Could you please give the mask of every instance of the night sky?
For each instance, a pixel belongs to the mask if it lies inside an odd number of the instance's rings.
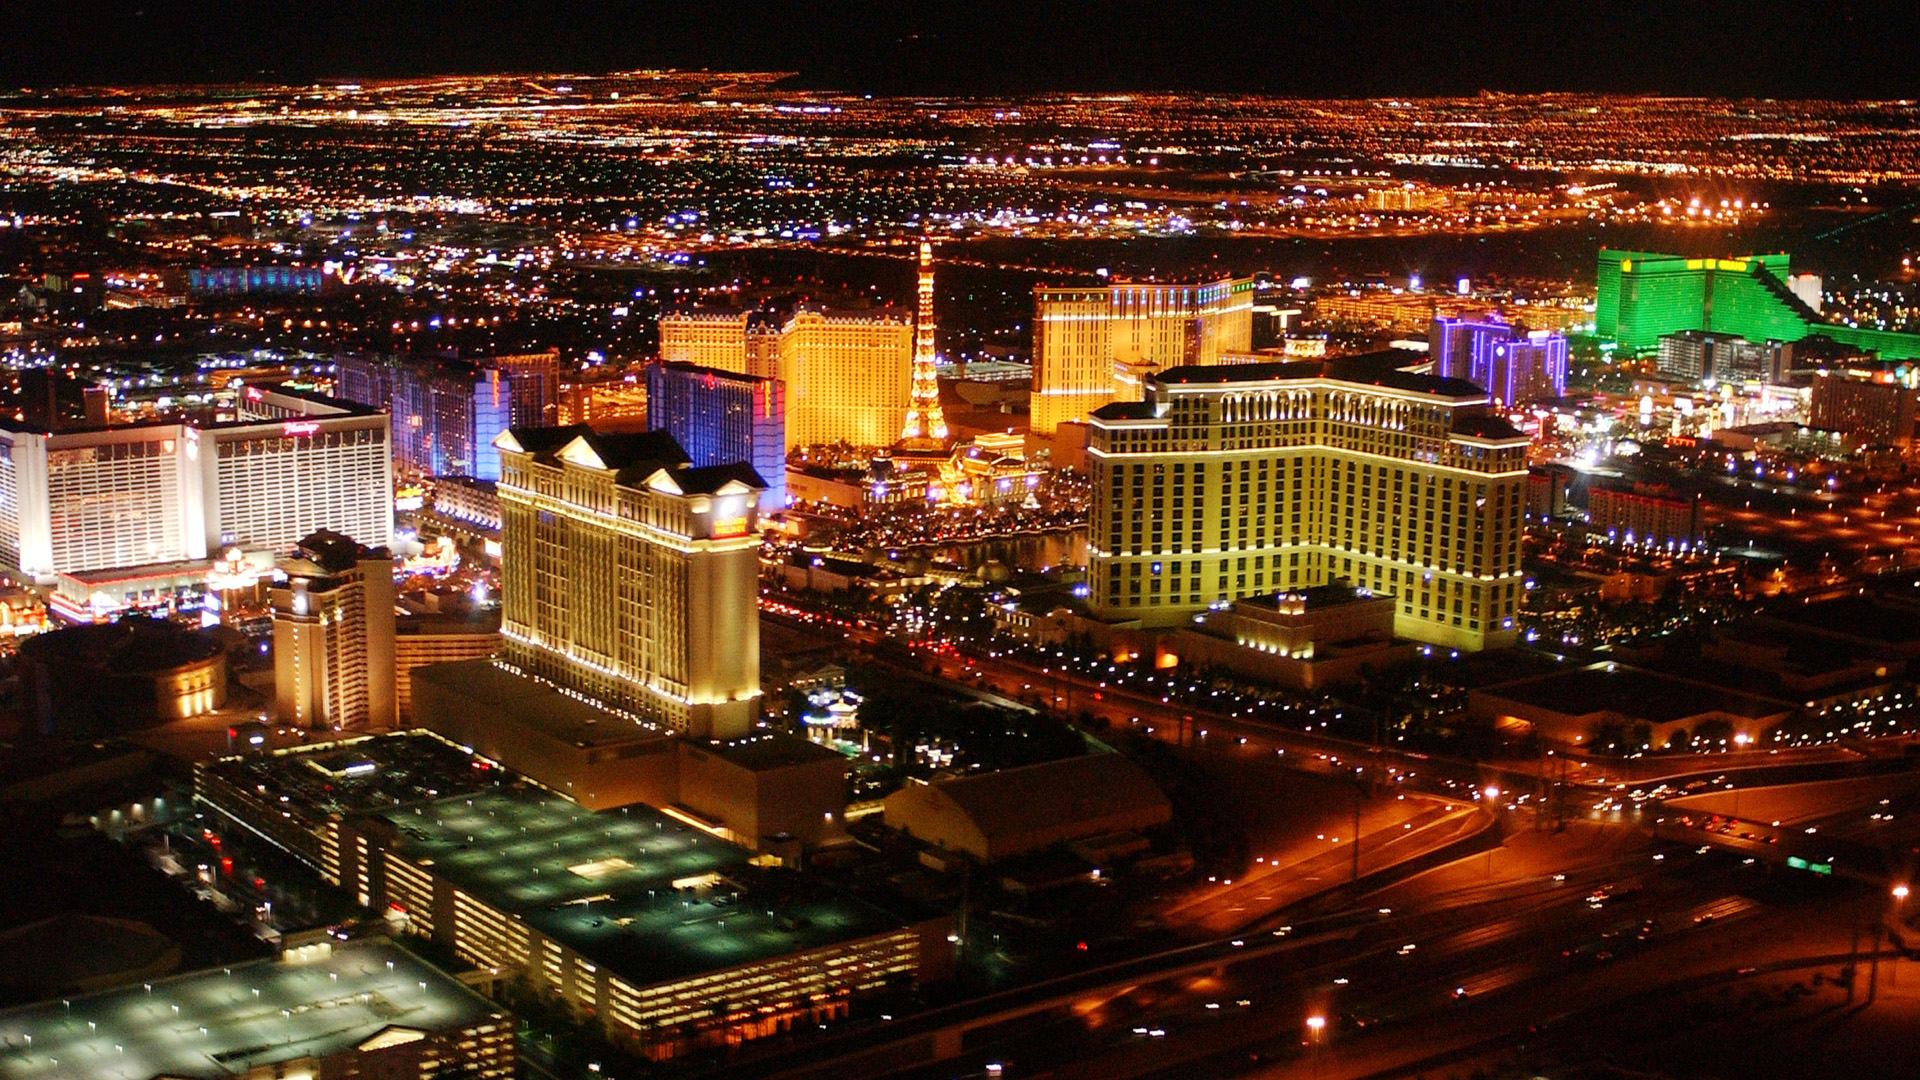
[[[1920,13],[1910,2],[1739,2],[1715,0],[1460,3],[1310,2],[945,2],[630,2],[566,0],[423,2],[352,0],[5,0],[0,3],[0,85],[314,79],[502,71],[598,71],[650,66],[796,70],[803,85],[877,93],[985,93],[1080,89],[1248,90],[1314,96],[1428,95],[1498,90],[1611,90],[1777,97],[1900,97],[1920,95]]]

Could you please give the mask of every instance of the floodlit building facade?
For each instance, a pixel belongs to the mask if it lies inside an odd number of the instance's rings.
[[[887,446],[899,439],[910,407],[914,329],[911,321],[892,311],[831,311],[801,306],[784,319],[765,311],[666,313],[659,320],[662,360],[778,380],[785,398],[785,448],[843,442],[858,446]]]
[[[690,468],[685,453],[667,433],[608,434],[577,427],[514,429],[499,440],[504,472],[498,488],[502,507],[503,625],[507,659],[527,671],[678,731],[723,739],[748,732],[759,709],[758,500],[767,486],[747,463]]]
[[[343,357],[336,359],[337,385],[343,397],[360,404],[389,412],[393,418],[395,463],[413,475],[466,477],[491,481],[499,478],[499,458],[492,441],[514,423],[516,396],[532,393],[514,386],[514,376],[506,370],[451,361],[435,361],[417,365],[379,357]]]
[[[396,619],[395,656],[395,687],[398,721],[403,726],[413,721],[413,671],[420,667],[493,657],[501,651],[502,641],[497,619],[466,619],[410,616]]]
[[[1747,381],[1782,382],[1792,359],[1792,347],[1779,341],[1751,342],[1733,335],[1692,330],[1660,336],[1657,346],[1656,368],[1661,374],[1686,379],[1736,383]]]
[[[1111,401],[1139,401],[1146,379],[1155,372],[1183,365],[1211,366],[1221,362],[1222,353],[1246,353],[1251,347],[1253,280],[1223,279],[1200,284],[1120,283],[1097,287],[1036,287],[1035,292],[1033,387],[1030,405],[1030,431],[1051,435],[1061,422],[1084,420],[1092,411]]]
[[[551,348],[543,352],[494,356],[481,361],[483,367],[506,373],[510,391],[510,418],[512,426],[534,426],[551,425],[557,422],[560,399],[560,369],[558,348]]]
[[[1790,273],[1790,256],[1780,253],[1724,259],[1687,257],[1658,253],[1604,249],[1598,253],[1595,322],[1595,335],[1633,356],[1654,353],[1662,336],[1690,330],[1729,334],[1754,342],[1797,342],[1814,333],[1851,347],[1874,350],[1887,359],[1920,359],[1920,334],[1829,324],[1805,298],[1817,295],[1818,283]]]
[[[1089,457],[1093,488],[1089,558],[1090,608],[1101,620],[1170,626],[1247,596],[1344,582],[1396,598],[1394,633],[1400,637],[1467,650],[1510,644],[1519,597],[1527,438],[1488,410],[1488,394],[1474,384],[1419,372],[1427,361],[1419,352],[1388,351],[1328,361],[1177,368],[1150,379],[1146,401],[1107,405],[1092,415]]]
[[[288,581],[271,592],[278,723],[306,728],[385,730],[397,724],[393,560],[388,550],[366,548],[345,535],[324,530],[306,537],[280,566]]]
[[[42,577],[205,559],[229,547],[281,552],[317,529],[330,528],[365,538],[376,547],[392,543],[392,490],[388,416],[353,404],[284,388],[248,387],[239,400],[240,419],[217,424],[152,423],[52,432],[0,421],[0,558],[26,575]]]

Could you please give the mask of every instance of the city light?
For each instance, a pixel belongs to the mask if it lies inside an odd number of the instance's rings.
[[[825,12],[756,22],[670,2],[657,10],[469,19],[494,52],[434,25],[372,33],[349,13],[122,12],[43,4],[19,23],[0,115],[0,650],[18,893],[0,937],[32,956],[105,935],[128,970],[0,1011],[0,1078],[420,1072],[675,1077],[737,1060],[763,1072],[853,1073],[877,1065],[1001,1078],[1074,1072],[1394,1075],[1607,1061],[1645,1073],[1920,1074],[1920,1055],[1885,1034],[1902,1010],[1912,858],[1920,848],[1920,664],[1919,105],[1901,95],[1911,34],[1819,6],[1740,19],[1502,12],[1498,48],[1460,50],[1485,19],[1329,9],[1303,21],[1164,11],[1139,49],[1140,20]],[[1657,1001],[1652,1028],[1612,1014]]]

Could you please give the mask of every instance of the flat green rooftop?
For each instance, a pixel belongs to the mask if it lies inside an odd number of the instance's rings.
[[[594,813],[537,788],[525,787],[452,798],[383,816],[404,835],[398,850],[494,908],[510,913],[639,987],[902,929],[911,920],[859,898],[785,872],[762,870],[750,865],[750,852],[642,805]]]
[[[504,1015],[485,999],[400,947],[378,939],[335,946],[330,955],[305,961],[266,960],[172,977],[118,990],[0,1012],[0,1079],[14,1080],[96,1080],[100,1078],[224,1078],[297,1057],[329,1055],[358,1046],[389,1027],[434,1031],[471,1026]]]
[[[640,805],[597,813],[537,788],[525,787],[444,799],[430,805],[384,815],[403,835],[400,850],[498,909],[519,913],[599,895],[671,890],[674,882],[744,868],[751,855],[743,849]]]

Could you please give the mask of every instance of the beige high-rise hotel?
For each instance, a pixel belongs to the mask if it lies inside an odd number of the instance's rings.
[[[1223,279],[1211,282],[1178,284],[1125,282],[1095,287],[1036,287],[1030,431],[1050,435],[1062,422],[1084,420],[1092,411],[1111,401],[1138,401],[1146,378],[1156,372],[1184,365],[1216,366],[1224,353],[1245,353],[1251,349],[1252,279]]]
[[[691,468],[682,449],[664,432],[613,434],[579,426],[512,430],[500,437],[502,532],[502,631],[508,663],[665,729],[722,739],[746,735],[754,725],[760,695],[758,617],[758,497],[766,485],[745,463]]]
[[[1090,607],[1099,619],[1152,626],[1178,625],[1218,604],[1342,581],[1395,599],[1395,635],[1466,651],[1511,644],[1522,586],[1521,550],[1527,438],[1489,410],[1488,392],[1468,382],[1424,373],[1421,353],[1390,350],[1336,360],[1175,368],[1147,379],[1145,400],[1108,404],[1093,413],[1088,454],[1093,487],[1089,559]]]
[[[801,306],[784,318],[759,310],[731,312],[688,311],[664,313],[659,320],[662,359],[780,380],[785,386],[787,448],[839,442],[871,447],[888,446],[901,437],[910,406],[915,331],[911,319],[890,311],[834,311]]]

